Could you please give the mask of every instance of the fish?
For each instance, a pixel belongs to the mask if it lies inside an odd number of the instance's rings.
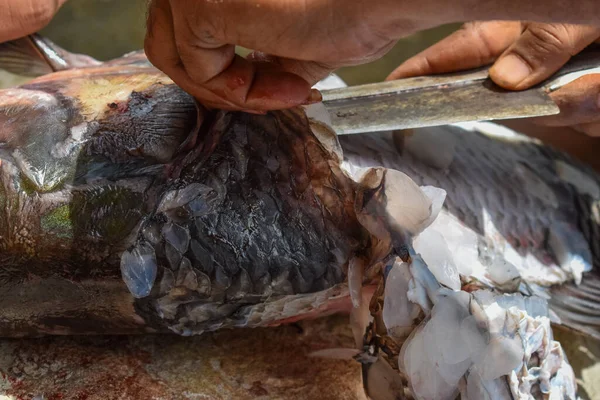
[[[64,68],[0,92],[0,165],[2,181],[0,196],[0,283],[4,289],[0,302],[5,316],[0,322],[0,336],[158,332],[172,332],[187,336],[224,328],[268,326],[289,323],[313,315],[324,315],[349,307],[344,301],[408,240],[410,230],[418,231],[432,219],[430,197],[402,173],[377,167],[356,181],[341,169],[341,151],[334,133],[302,107],[257,115],[206,109],[149,63],[143,54],[138,52],[98,65],[85,60],[79,68]],[[391,205],[413,205],[410,218],[390,209]],[[49,41],[34,36],[31,40],[52,47]],[[13,45],[8,50],[26,48]]]
[[[318,105],[275,111],[260,115],[206,109],[151,65],[140,51],[101,64],[84,57],[63,57],[63,63],[47,63],[67,52],[53,49],[53,57],[32,60],[32,50],[58,47],[35,35],[26,39],[29,45],[0,46],[0,65],[7,59],[14,70],[35,65],[37,77],[21,86],[0,91],[0,234],[1,336],[164,333],[192,336],[227,328],[270,327],[343,312],[350,314],[356,348],[320,352],[319,356],[356,359],[362,365],[365,390],[371,398],[451,398],[460,392],[467,397],[511,398],[536,392],[574,397],[576,382],[561,346],[552,337],[551,324],[562,324],[590,335],[597,334],[598,194],[598,174],[560,152],[520,136],[489,134],[479,123],[472,129],[459,126],[426,129],[408,134],[402,132],[338,137],[329,127],[327,113]],[[458,353],[460,333],[467,332],[480,346]],[[446,347],[431,346],[447,330]],[[501,354],[498,368],[491,368],[490,356]]]

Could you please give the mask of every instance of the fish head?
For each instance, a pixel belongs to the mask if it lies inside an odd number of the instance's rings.
[[[22,254],[25,247],[27,253],[64,254],[61,258],[95,260],[107,258],[107,245],[125,247],[127,238],[153,206],[154,197],[147,192],[153,182],[166,180],[176,159],[197,136],[204,110],[188,95],[147,65],[133,62],[131,66],[101,66],[63,71],[42,76],[19,87],[0,90],[0,189],[3,248]]]

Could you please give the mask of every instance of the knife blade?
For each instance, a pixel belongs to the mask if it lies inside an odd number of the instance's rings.
[[[558,114],[560,110],[548,94],[585,74],[600,73],[600,46],[591,46],[573,58],[548,80],[530,89],[519,91],[504,90],[492,82],[486,68],[451,74],[417,77],[384,82],[360,85],[322,91],[324,105],[331,117],[333,129],[339,134],[352,134],[416,128],[464,122],[485,121],[545,116]]]

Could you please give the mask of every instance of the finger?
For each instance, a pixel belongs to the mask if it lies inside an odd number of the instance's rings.
[[[172,10],[172,6],[182,2],[170,2],[166,0],[155,0],[151,8],[145,47],[151,62],[168,75],[180,86],[203,103],[230,110],[270,110],[287,108],[320,100],[319,91],[311,91],[310,84],[297,75],[284,71],[272,69],[267,74],[265,67],[235,55],[233,45],[223,43],[212,34],[205,33],[198,37],[191,29],[189,22],[184,17],[196,10]]]
[[[564,65],[573,55],[577,54],[600,36],[600,27],[581,25],[532,23],[527,25],[519,39],[504,52],[490,70],[490,78],[501,87],[511,90],[520,90],[528,88],[541,82],[549,77]]]
[[[297,75],[281,70],[276,66],[266,65],[262,63],[253,63],[236,55],[233,62],[224,70],[216,76],[203,84],[198,86],[194,81],[193,86],[202,89],[206,89],[217,96],[226,100],[240,109],[270,110],[283,109],[303,104],[307,104],[322,100],[319,91],[311,89],[311,85],[306,81]],[[184,64],[187,71],[189,67]]]
[[[21,0],[17,1],[3,1],[1,5],[3,23],[0,26],[0,42],[4,42],[28,35],[40,30],[46,26],[52,19],[66,0]]]
[[[170,77],[182,89],[200,99],[205,106],[209,107],[217,104],[224,108],[235,108],[234,104],[222,98],[215,95],[209,91],[195,86],[185,71],[176,46],[172,14],[170,4],[168,0],[155,0],[150,3],[148,11],[147,28],[144,44],[145,53],[152,64]]]
[[[593,137],[581,133],[571,127],[551,127],[534,124],[530,118],[521,118],[519,119],[499,121],[499,123],[515,131],[537,139],[544,143],[572,156],[589,165],[600,172],[600,159],[597,154],[600,149],[600,137]]]
[[[521,32],[521,22],[492,21],[490,22],[481,22],[467,23],[460,29],[444,39],[406,61],[388,76],[388,80],[458,71],[483,66],[491,63],[518,38]]]
[[[334,65],[312,61],[304,61],[291,59],[282,57],[278,57],[256,51],[249,54],[246,58],[254,63],[259,64],[264,71],[269,70],[275,70],[288,72],[300,77],[311,85],[315,84],[327,76],[337,68]]]
[[[579,124],[574,126],[573,128],[580,132],[581,132],[589,136],[596,138],[600,137],[600,122],[594,122],[596,123]]]
[[[559,107],[560,113],[557,115],[535,118],[536,123],[548,126],[571,126],[575,127],[580,126],[582,130],[589,131],[588,124],[594,124],[600,122],[600,74],[592,74],[581,77],[550,94],[551,97]]]

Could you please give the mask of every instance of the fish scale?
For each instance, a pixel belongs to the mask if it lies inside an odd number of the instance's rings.
[[[343,135],[340,139],[346,162],[363,166],[374,166],[379,165],[403,171],[421,185],[434,184],[446,190],[447,196],[444,207],[448,213],[457,217],[464,225],[464,229],[483,234],[480,214],[483,209],[490,213],[495,226],[520,255],[525,265],[541,277],[556,270],[543,270],[548,267],[556,268],[557,263],[553,250],[549,247],[548,236],[559,224],[564,222],[578,230],[591,253],[594,270],[585,273],[581,287],[568,282],[549,290],[551,307],[566,325],[596,337],[600,337],[600,331],[597,318],[600,314],[600,305],[584,310],[577,305],[590,296],[595,300],[600,299],[600,290],[595,287],[598,277],[600,265],[600,224],[593,217],[593,206],[599,201],[578,190],[575,183],[559,177],[556,172],[555,163],[560,161],[565,162],[596,183],[600,182],[598,176],[590,167],[580,164],[569,156],[518,135],[515,139],[493,136],[469,128],[445,127],[442,134],[452,138],[455,144],[453,160],[447,169],[435,168],[419,158],[419,149],[411,149],[405,144],[401,153],[394,153],[395,146],[390,134]],[[528,182],[514,179],[514,166],[521,162],[534,174],[558,201],[555,207],[533,196]],[[578,248],[570,248],[576,256]],[[533,258],[526,261],[527,254],[531,254]],[[566,275],[558,280],[564,282]],[[409,135],[404,140],[411,140]],[[566,298],[562,293],[569,293]]]
[[[249,123],[242,115],[228,115],[216,120],[214,128],[227,132],[200,168],[182,168],[179,180],[183,182],[209,182],[202,176],[212,176],[214,190],[224,192],[221,202],[214,205],[208,214],[199,217],[187,228],[168,221],[161,229],[165,239],[181,254],[193,260],[194,267],[213,282],[212,288],[225,291],[225,301],[236,299],[240,306],[223,308],[228,314],[235,312],[239,315],[228,323],[236,323],[243,312],[239,309],[247,296],[251,302],[280,292],[278,287],[268,286],[268,282],[253,283],[254,279],[271,277],[275,283],[279,276],[286,275],[285,281],[290,282],[294,293],[317,292],[342,283],[344,278],[337,260],[333,258],[332,249],[343,249],[349,257],[352,246],[342,242],[350,239],[346,231],[344,237],[334,221],[351,221],[342,217],[343,208],[324,205],[320,213],[299,200],[305,198],[324,199],[316,194],[309,194],[315,186],[306,186],[300,191],[290,192],[281,180],[276,189],[283,211],[276,220],[272,220],[273,209],[270,202],[255,196],[238,197],[251,182],[258,182],[260,191],[273,190],[273,180],[266,177],[279,171],[269,171],[266,160],[285,152],[280,146],[298,145],[303,142],[260,139],[260,135],[271,136],[287,128],[288,121],[265,117],[264,121],[251,121],[262,125],[251,140],[239,139],[237,133],[247,134],[247,130],[235,129],[236,125]],[[223,300],[221,295],[193,301],[195,288],[181,287],[173,296],[173,289],[145,298],[144,302],[159,301],[162,308],[168,308],[175,317],[173,321],[165,320],[171,330],[191,332],[207,330],[218,317],[224,321],[219,327],[227,326],[229,314],[217,316],[215,310],[206,321],[199,318],[189,318],[184,310],[192,307],[195,316],[206,305]],[[230,141],[249,144],[238,146],[235,154],[248,160],[248,180],[231,175],[222,160],[233,153],[224,151]],[[253,252],[237,253],[234,243],[228,244],[229,240],[239,241],[246,237],[263,254],[271,253],[268,257],[270,265],[258,265],[263,258],[253,260]],[[313,164],[320,157],[327,157],[319,147],[308,148]],[[302,174],[322,174],[322,168],[300,170]],[[243,221],[249,217],[254,221],[255,230]],[[295,176],[294,167],[292,162],[287,172]],[[349,229],[356,231],[360,238],[360,230],[350,224]],[[158,255],[158,271],[164,263]],[[337,191],[329,192],[335,197],[344,194]],[[182,186],[177,180],[170,184],[174,187]],[[252,268],[253,273],[249,275],[244,265]],[[338,203],[338,199],[328,201],[333,205]],[[192,234],[190,243],[187,234],[188,230]],[[335,179],[328,178],[327,182],[336,183]],[[304,163],[295,163],[297,169]],[[288,294],[286,289],[279,294]],[[155,254],[162,254],[159,248]],[[264,224],[265,217],[270,223]],[[315,179],[307,175],[305,179]]]

